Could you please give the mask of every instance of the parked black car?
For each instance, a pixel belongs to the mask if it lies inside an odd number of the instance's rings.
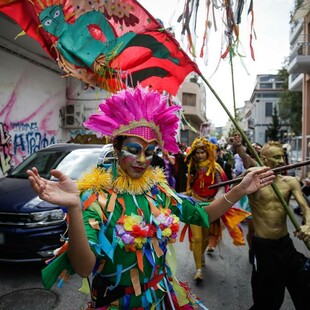
[[[6,177],[0,178],[0,261],[13,262],[28,262],[45,260],[53,256],[53,251],[62,245],[60,238],[65,233],[67,228],[66,217],[66,210],[61,206],[51,204],[41,200],[33,190],[28,180],[26,171],[34,166],[38,168],[40,175],[46,178],[51,178],[50,170],[55,168],[60,170],[73,179],[77,179],[86,171],[97,165],[108,168],[114,158],[112,145],[69,144],[58,144],[52,145],[33,154],[14,169]]]

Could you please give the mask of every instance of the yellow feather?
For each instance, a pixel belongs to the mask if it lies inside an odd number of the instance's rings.
[[[78,181],[77,179],[77,184],[79,191],[92,190],[96,192],[99,192],[105,189],[112,189],[118,193],[129,193],[134,195],[141,194],[150,190],[155,184],[167,185],[167,181],[165,176],[162,170],[158,167],[154,168],[148,168],[140,179],[132,179],[118,167],[118,177],[113,183],[112,178],[111,168],[107,171],[103,169],[95,167],[91,172],[84,174]]]
[[[112,178],[110,173],[106,173],[106,171],[99,168],[95,168],[89,173],[85,173],[82,177],[81,179],[77,180],[77,184],[79,191],[89,190],[90,189],[96,192],[98,192],[102,190],[103,189],[112,187],[111,186]]]
[[[132,179],[119,168],[118,171],[118,178],[113,182],[113,187],[115,191],[121,193],[128,192],[134,195],[141,194],[150,190],[155,184],[162,183],[167,184],[165,176],[163,172],[160,168],[156,167],[155,169],[151,168],[147,169],[141,178],[137,179]]]

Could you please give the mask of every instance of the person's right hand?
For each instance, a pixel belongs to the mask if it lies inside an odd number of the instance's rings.
[[[231,151],[234,153],[232,154],[236,154],[239,147],[242,146],[242,138],[240,134],[239,133],[235,133],[230,139],[231,143],[230,141],[231,147]]]
[[[310,179],[307,177],[308,178],[304,179],[304,183],[306,187],[309,187],[310,185]]]
[[[242,138],[240,134],[239,133],[235,133],[233,137],[233,144],[235,147],[238,146],[242,145]]]
[[[78,189],[76,183],[71,179],[58,170],[52,170],[50,174],[60,181],[52,181],[41,177],[38,172],[37,168],[33,167],[31,170],[27,170],[28,178],[34,190],[41,199],[54,204],[60,205],[68,208],[73,207],[80,207],[80,201]]]

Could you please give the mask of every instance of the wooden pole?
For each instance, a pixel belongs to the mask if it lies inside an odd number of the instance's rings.
[[[299,167],[308,165],[310,164],[310,160],[306,160],[308,161],[303,161],[298,163],[287,165],[271,169],[273,171],[276,173],[292,169]],[[207,188],[211,189],[216,188],[227,185],[238,183],[242,181],[243,177],[239,177],[231,180],[226,181],[211,185]]]
[[[199,75],[209,88],[210,90],[219,102],[240,134],[247,145],[248,148],[251,152],[255,158],[259,166],[263,166],[263,164],[259,156],[245,134],[231,114],[223,102],[215,91],[211,86],[210,84],[202,74]],[[296,230],[296,231],[300,231],[300,227],[291,210],[285,200],[283,196],[280,192],[276,185],[272,183],[271,185],[277,197],[281,203],[292,223]],[[304,242],[308,249],[310,252],[310,244],[306,242]]]

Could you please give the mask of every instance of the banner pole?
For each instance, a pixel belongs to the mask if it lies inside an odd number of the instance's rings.
[[[229,111],[221,99],[213,88],[210,84],[202,74],[200,74],[200,76],[205,83],[216,98],[219,102],[238,131],[247,145],[247,146],[251,152],[254,156],[259,165],[259,166],[263,166],[263,164],[259,156],[252,145],[242,129]],[[283,196],[280,192],[276,185],[272,183],[271,185],[277,197],[281,203],[296,230],[296,231],[300,231],[300,226],[296,219],[295,218],[291,210],[285,200]],[[305,244],[309,251],[310,251],[310,242],[306,242],[304,241]]]

